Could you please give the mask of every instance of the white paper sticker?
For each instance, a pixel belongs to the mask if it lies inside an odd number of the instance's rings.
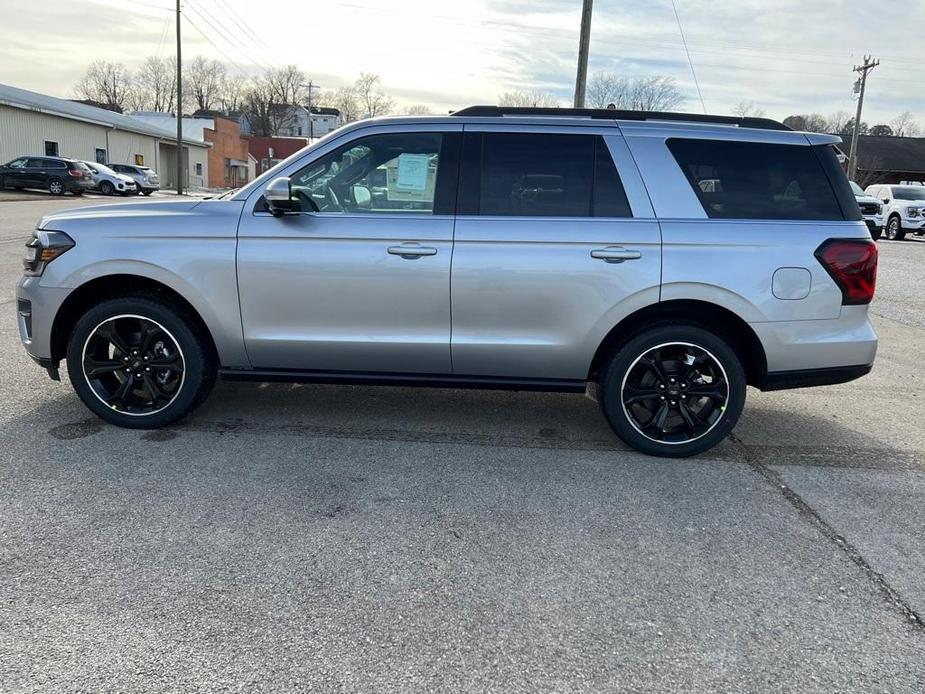
[[[398,174],[396,184],[397,188],[406,190],[425,191],[427,184],[427,180],[429,161],[429,155],[425,154],[415,154],[405,153],[398,156]]]

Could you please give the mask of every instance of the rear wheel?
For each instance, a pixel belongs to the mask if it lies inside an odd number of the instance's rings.
[[[106,301],[93,307],[78,320],[69,340],[67,356],[68,373],[74,389],[89,409],[106,421],[121,427],[147,429],[164,426],[182,417],[194,408],[207,396],[215,381],[216,368],[206,342],[193,317],[181,308],[146,297],[127,297]]]
[[[59,196],[64,194],[65,190],[64,184],[60,179],[56,178],[51,178],[48,183],[48,191],[53,195]]]
[[[696,326],[679,324],[656,327],[634,337],[614,354],[603,374],[601,404],[610,425],[623,441],[641,452],[662,457],[686,457],[711,449],[731,432],[743,409],[746,395],[746,379],[741,363],[731,348],[715,334]]]
[[[900,217],[896,216],[892,216],[888,221],[885,231],[886,238],[890,240],[896,240],[900,241],[905,239],[905,231],[902,229]]]

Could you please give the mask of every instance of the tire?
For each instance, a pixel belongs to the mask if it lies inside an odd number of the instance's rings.
[[[905,239],[906,232],[902,229],[900,217],[894,215],[889,219],[885,228],[885,235],[887,239],[892,240],[901,241]]]
[[[72,193],[75,197],[79,197],[83,195],[85,191],[82,189],[76,189],[72,191]]]
[[[61,179],[55,178],[49,180],[47,188],[50,194],[60,196],[65,193],[65,188],[64,184]]]
[[[877,227],[870,231],[872,240],[876,241],[881,239],[883,231],[883,227]]]
[[[85,405],[102,419],[117,426],[135,429],[152,429],[165,426],[185,416],[206,398],[215,382],[217,370],[208,341],[194,317],[181,307],[148,295],[111,299],[96,305],[79,318],[70,336],[67,351],[67,366],[72,386]],[[100,373],[88,372],[91,363],[96,363]]]
[[[145,197],[149,196],[155,191],[151,190],[143,190],[142,192]]]
[[[610,426],[623,441],[640,452],[661,457],[688,457],[709,450],[730,433],[741,415],[746,397],[746,377],[739,358],[723,339],[703,328],[687,324],[665,324],[645,331],[632,338],[615,352],[603,372],[601,380],[601,405]],[[655,423],[662,411],[661,428]],[[625,403],[624,398],[632,398],[635,402]]]
[[[112,183],[108,181],[103,181],[100,185],[100,192],[105,195],[109,196],[113,195],[115,189]]]

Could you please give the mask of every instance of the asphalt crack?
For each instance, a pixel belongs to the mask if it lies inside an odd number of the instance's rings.
[[[733,433],[728,438],[739,447],[746,464],[779,492],[795,509],[801,517],[814,527],[828,540],[836,545],[855,565],[859,567],[890,605],[902,613],[917,632],[925,632],[925,620],[889,582],[884,575],[874,569],[865,558],[860,550],[845,538],[797,493],[786,484],[781,475],[754,456],[749,446],[739,439]]]

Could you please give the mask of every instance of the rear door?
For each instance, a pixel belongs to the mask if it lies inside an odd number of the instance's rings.
[[[466,124],[452,272],[453,364],[455,374],[552,379],[585,379],[597,347],[619,320],[638,308],[659,301],[661,241],[659,227],[618,127],[594,125],[576,128]]]

